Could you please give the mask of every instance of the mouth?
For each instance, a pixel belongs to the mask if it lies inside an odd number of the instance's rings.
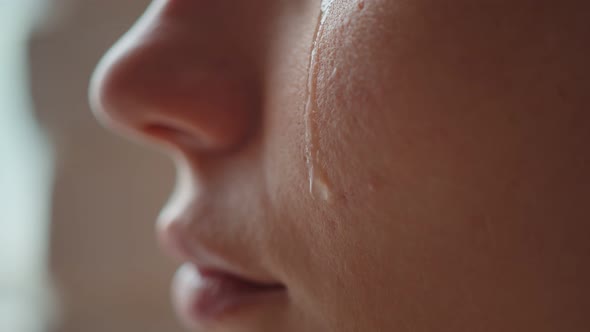
[[[286,298],[286,287],[279,283],[262,283],[246,279],[223,271],[203,269],[199,268],[192,264],[188,263],[182,266],[176,274],[173,284],[173,294],[176,310],[182,320],[190,327],[207,327],[231,320],[235,320],[249,312],[253,314],[253,311],[262,311],[270,306],[274,307]]]

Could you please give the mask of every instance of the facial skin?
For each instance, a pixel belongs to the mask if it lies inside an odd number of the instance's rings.
[[[311,48],[320,10],[320,0],[261,0],[253,1],[156,1],[140,22],[107,54],[94,76],[91,91],[93,106],[102,122],[124,134],[166,149],[179,165],[178,188],[158,220],[159,240],[183,262],[208,262],[256,280],[281,283],[286,288],[284,300],[248,314],[201,327],[211,331],[590,331],[590,225],[590,115],[588,111],[590,80],[590,4],[584,1],[412,0],[333,0],[319,34],[311,84],[308,79]],[[316,165],[331,188],[328,200],[310,194],[306,158],[306,105],[309,84],[313,88],[312,130],[316,141]]]

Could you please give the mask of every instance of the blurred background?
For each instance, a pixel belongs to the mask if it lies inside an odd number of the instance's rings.
[[[169,283],[175,267],[157,248],[154,233],[154,222],[173,185],[173,166],[164,157],[111,135],[93,120],[87,101],[87,87],[92,70],[102,55],[130,26],[147,6],[148,0],[0,0],[0,332],[182,331],[172,313],[169,297]]]

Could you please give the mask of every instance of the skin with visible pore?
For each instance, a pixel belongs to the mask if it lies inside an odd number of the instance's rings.
[[[178,164],[178,185],[158,220],[159,240],[183,262],[207,262],[252,279],[282,284],[285,295],[273,304],[193,327],[205,331],[590,331],[590,206],[590,93],[590,3],[584,1],[480,0],[333,0],[314,39],[320,15],[320,0],[195,1],[157,0],[129,33],[107,54],[95,73],[91,89],[92,104],[101,121],[115,130],[168,151]],[[309,142],[314,148],[312,163],[328,195],[309,193]]]

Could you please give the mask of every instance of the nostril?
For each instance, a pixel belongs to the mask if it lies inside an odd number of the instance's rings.
[[[197,151],[207,149],[211,147],[211,143],[204,134],[196,140],[195,138],[195,133],[192,133],[177,126],[167,125],[159,123],[151,123],[143,126],[140,130],[149,138],[159,144],[163,144],[170,147],[177,148],[188,148]]]
[[[181,80],[174,74],[182,70],[172,68],[168,71],[157,70],[156,66],[137,65],[150,62],[152,54],[144,54],[144,49],[134,49],[117,58],[109,57],[100,65],[93,76],[89,91],[90,103],[97,119],[108,128],[135,139],[175,148],[186,148],[206,153],[232,150],[244,144],[251,134],[257,121],[258,99],[249,79],[229,73],[216,72],[211,68],[194,71],[193,76],[183,73],[185,79]]]

